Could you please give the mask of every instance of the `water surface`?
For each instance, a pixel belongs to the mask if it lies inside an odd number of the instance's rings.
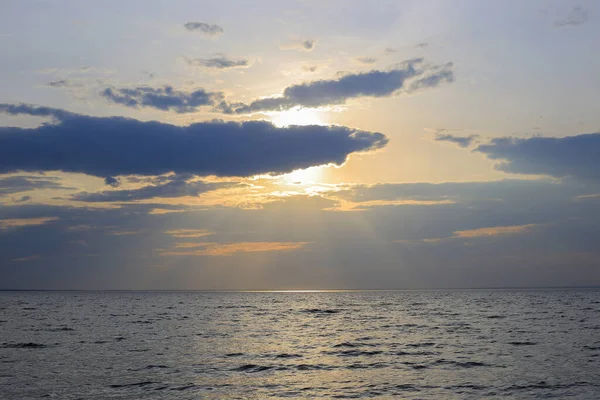
[[[226,399],[303,398],[359,398],[458,399],[502,398],[513,399],[557,398],[590,399],[600,398],[600,290],[561,290],[509,291],[470,291],[273,293],[137,292],[0,292],[0,399],[58,398],[63,399]]]

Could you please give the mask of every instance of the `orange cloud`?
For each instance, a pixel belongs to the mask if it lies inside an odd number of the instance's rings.
[[[466,230],[454,231],[452,237],[433,238],[429,238],[414,240],[398,240],[397,243],[409,244],[428,243],[436,243],[444,240],[457,239],[464,239],[473,238],[494,236],[511,234],[522,233],[527,231],[536,226],[536,224],[527,224],[523,225],[505,226],[488,227]]]
[[[302,248],[310,242],[248,242],[226,243],[202,242],[200,243],[176,243],[174,249],[161,250],[160,254],[166,256],[228,256],[237,253],[260,252],[287,251],[294,250]],[[200,248],[196,250],[178,251],[175,249],[193,249]]]
[[[32,226],[45,224],[45,223],[58,220],[58,217],[42,217],[40,218],[28,218],[8,219],[0,220],[0,230],[4,229],[25,227],[26,226]]]
[[[525,225],[506,226],[488,227],[480,228],[469,230],[455,231],[453,237],[469,238],[487,236],[495,236],[499,235],[519,233],[524,232],[536,226],[536,224],[527,224]]]
[[[171,236],[177,238],[195,238],[209,236],[214,234],[214,233],[205,229],[176,229],[172,230],[165,231],[165,233]]]

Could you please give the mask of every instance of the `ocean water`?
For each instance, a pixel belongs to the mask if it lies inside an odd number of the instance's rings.
[[[475,399],[490,398],[523,399],[600,399],[600,291],[592,290],[481,291],[428,291],[277,293],[136,292],[0,292],[0,399],[207,399],[332,398]]]

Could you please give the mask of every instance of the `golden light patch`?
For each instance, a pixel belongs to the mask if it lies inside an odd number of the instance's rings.
[[[59,219],[58,217],[43,217],[39,218],[26,218],[8,219],[0,220],[0,229],[18,228],[28,226],[42,225],[49,222],[55,221]]]
[[[486,236],[492,236],[518,233],[526,231],[537,225],[535,224],[529,224],[525,225],[505,226],[489,227],[479,228],[470,230],[454,231],[454,237],[468,238]]]
[[[172,230],[165,231],[165,233],[173,237],[178,238],[196,238],[208,236],[213,235],[214,233],[205,229],[176,229]]]
[[[202,242],[200,243],[180,243],[176,244],[174,249],[165,250],[161,250],[160,254],[164,256],[228,256],[237,253],[270,252],[275,252],[296,250],[302,248],[310,242],[248,242],[226,243]],[[201,248],[196,250],[176,251],[182,248]]]

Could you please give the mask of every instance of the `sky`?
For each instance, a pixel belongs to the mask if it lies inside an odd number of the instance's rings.
[[[523,1],[436,0],[426,1],[291,0],[227,1],[3,0],[0,9],[0,289],[233,290],[399,289],[584,286],[600,285],[600,38],[599,5],[596,1],[539,0]]]

